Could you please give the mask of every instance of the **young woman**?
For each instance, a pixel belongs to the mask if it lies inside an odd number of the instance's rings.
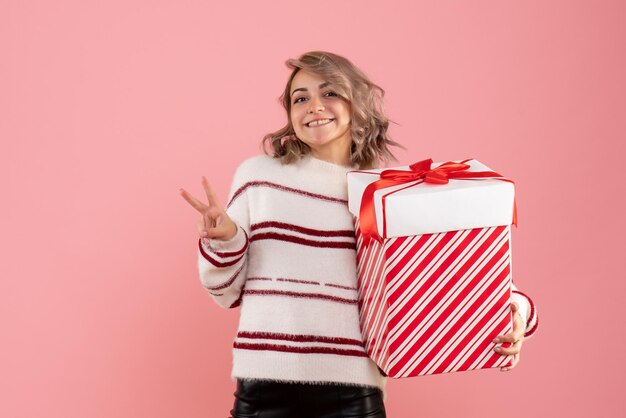
[[[241,307],[239,327],[234,343],[232,378],[237,381],[232,417],[385,417],[385,377],[366,353],[359,325],[356,250],[353,218],[348,210],[346,174],[349,170],[374,168],[395,158],[388,148],[393,145],[403,147],[389,138],[387,132],[389,122],[382,110],[383,89],[370,81],[367,76],[344,57],[324,51],[312,51],[286,62],[292,71],[281,99],[289,120],[283,128],[263,137],[264,153],[246,160],[236,169],[226,208],[222,208],[207,181],[203,176],[208,205],[181,189],[182,196],[203,215],[196,225],[200,234],[198,263],[201,282],[218,305],[225,308]],[[523,322],[516,321],[514,332],[521,333]]]

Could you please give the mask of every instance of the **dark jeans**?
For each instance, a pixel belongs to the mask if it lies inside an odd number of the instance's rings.
[[[339,418],[350,417],[387,418],[382,398],[382,391],[378,388],[340,385],[334,384],[294,383],[245,380],[238,379],[235,394],[234,408],[230,411],[232,418]]]

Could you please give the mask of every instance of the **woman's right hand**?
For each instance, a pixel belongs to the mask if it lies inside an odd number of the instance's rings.
[[[238,226],[232,220],[221,206],[204,176],[202,176],[202,183],[206,193],[208,201],[208,205],[197,199],[182,188],[180,190],[182,197],[202,215],[197,223],[197,227],[200,238],[206,238],[222,240],[230,240],[236,235]]]

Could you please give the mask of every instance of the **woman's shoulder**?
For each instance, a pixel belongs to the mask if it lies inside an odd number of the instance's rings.
[[[247,158],[240,163],[236,170],[239,175],[248,178],[258,177],[260,175],[266,175],[275,172],[279,172],[284,166],[281,164],[279,159],[265,154],[259,154]]]
[[[255,167],[260,165],[264,165],[273,164],[275,159],[271,156],[264,154],[254,155],[249,157],[245,159],[240,163],[240,167],[246,167],[251,166]]]

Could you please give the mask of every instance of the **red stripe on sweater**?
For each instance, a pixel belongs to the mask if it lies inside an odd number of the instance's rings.
[[[260,233],[251,236],[250,241],[252,242],[265,239],[272,239],[281,241],[290,242],[297,244],[323,248],[334,248],[349,249],[356,250],[356,243],[354,242],[319,241],[314,241],[292,236],[270,232],[267,233]]]
[[[281,278],[277,278],[276,281],[281,281],[299,283],[306,284],[321,285],[321,282],[303,280],[295,279]]]
[[[223,262],[223,263],[215,259],[205,252],[200,239],[198,242],[199,248],[201,253],[203,257],[213,265],[217,267],[226,267],[231,266],[239,262],[244,256],[243,254],[235,259],[232,260],[228,262]]]
[[[535,323],[535,325],[528,331],[523,335],[526,337],[527,337],[533,334],[534,334],[538,327],[539,321],[538,317],[537,316]]]
[[[349,290],[355,290],[353,291],[359,290],[355,287],[345,286],[337,284],[331,283],[326,283],[323,285],[327,286],[339,288]]]
[[[367,353],[363,351],[333,348],[329,347],[295,347],[282,345],[266,344],[240,343],[236,342],[233,344],[233,348],[240,349],[270,351],[289,352],[305,354],[330,354],[359,357],[368,357]]]
[[[266,228],[272,228],[283,229],[313,236],[334,237],[349,237],[354,239],[355,235],[353,230],[323,230],[303,227],[298,225],[288,223],[273,221],[267,221],[254,224],[251,225],[251,231]]]
[[[240,250],[228,252],[223,252],[217,251],[211,248],[210,249],[210,245],[207,245],[209,248],[211,253],[223,258],[228,257],[234,256],[242,254],[246,251],[248,244],[249,240],[247,232],[243,228],[239,227],[240,228],[241,228],[245,236],[245,242],[243,246]]]
[[[314,335],[290,334],[266,332],[246,331],[240,331],[236,334],[238,338],[258,339],[269,339],[284,340],[298,342],[313,342],[350,345],[356,345],[360,347],[364,347],[364,342],[360,340],[341,337],[334,337]]]
[[[236,300],[227,308],[231,309],[240,306],[240,305],[242,301],[242,296],[241,292],[237,300]]]
[[[273,290],[255,290],[246,289],[242,292],[244,295],[257,296],[282,296],[304,298],[309,298],[329,300],[329,301],[347,304],[357,304],[357,300],[353,299],[349,299],[341,298],[335,296],[323,294],[315,293],[307,293],[287,291]]]
[[[208,290],[219,290],[227,287],[231,285],[244,267],[245,263],[244,263],[227,281],[215,286],[208,287],[204,287]]]
[[[305,196],[316,199],[339,203],[348,206],[348,200],[337,198],[314,193],[299,189],[290,187],[267,181],[252,181],[246,183],[239,188],[233,195],[227,206],[227,209],[248,187],[268,187],[291,193],[299,194]]]
[[[316,285],[332,287],[349,290],[356,291],[359,290],[355,287],[346,286],[332,283],[323,283],[315,281],[295,279],[289,278],[276,278],[276,281],[292,282],[295,283]],[[255,280],[272,281],[273,279],[269,277],[249,277],[247,281]]]

